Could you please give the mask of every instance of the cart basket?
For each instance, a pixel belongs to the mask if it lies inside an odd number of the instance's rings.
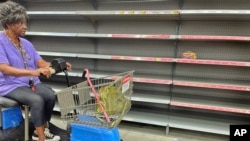
[[[131,96],[133,92],[133,75],[134,71],[130,71],[121,73],[99,78],[94,79],[90,79],[71,86],[58,92],[57,93],[58,102],[60,107],[61,117],[62,118],[69,121],[74,123],[85,124],[89,125],[107,127],[111,128],[118,125],[126,113],[130,110],[131,106]],[[97,120],[89,120],[91,116],[91,119],[95,118]],[[86,119],[81,117],[89,117]]]

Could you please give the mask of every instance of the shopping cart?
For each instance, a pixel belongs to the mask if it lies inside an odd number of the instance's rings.
[[[61,117],[69,123],[70,128],[70,141],[120,141],[119,133],[117,127],[126,113],[130,110],[131,106],[131,96],[133,92],[133,75],[134,71],[130,71],[109,76],[93,79],[89,79],[89,73],[88,69],[84,69],[83,77],[85,74],[87,80],[71,86],[58,92],[57,93],[58,102],[60,107]]]

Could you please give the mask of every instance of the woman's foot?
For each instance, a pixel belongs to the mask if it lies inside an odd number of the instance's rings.
[[[46,129],[45,127],[44,135],[45,133],[45,140],[43,141],[60,141],[60,136],[56,135],[55,135],[51,133],[50,132],[47,127]],[[38,135],[34,132],[32,136],[32,140],[35,141],[39,141],[39,139]]]

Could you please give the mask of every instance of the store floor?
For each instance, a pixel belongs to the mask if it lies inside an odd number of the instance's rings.
[[[170,128],[169,133],[170,134],[166,135],[166,131],[164,127],[155,126],[151,125],[134,123],[135,122],[126,122],[124,121],[119,124],[118,128],[120,133],[120,137],[125,141],[229,141],[229,136],[205,133],[201,132],[197,132],[188,130],[185,130]],[[66,129],[67,123],[68,122],[66,122],[60,118],[60,113],[55,113],[52,119],[51,123],[63,129]]]

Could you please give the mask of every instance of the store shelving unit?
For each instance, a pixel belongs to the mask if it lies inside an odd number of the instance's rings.
[[[74,69],[69,74],[73,81],[81,77],[83,68],[89,68],[91,72],[91,77],[95,78],[119,72],[130,70],[135,70],[134,83],[133,107],[124,120],[161,126],[165,126],[167,134],[170,127],[229,135],[229,124],[249,124],[250,104],[250,50],[249,46],[250,36],[248,30],[250,26],[250,2],[246,0],[237,1],[233,0],[157,0],[133,1],[91,0],[85,1],[77,0],[51,1],[41,0],[37,1],[25,0],[19,0],[27,8],[30,19],[27,37],[35,46],[41,55],[46,59],[50,60],[57,57],[64,57],[73,64]],[[52,85],[56,91],[66,86],[61,77],[65,74],[61,73],[51,81],[43,80]],[[181,58],[182,52],[187,50],[196,51],[198,58],[194,60]]]

